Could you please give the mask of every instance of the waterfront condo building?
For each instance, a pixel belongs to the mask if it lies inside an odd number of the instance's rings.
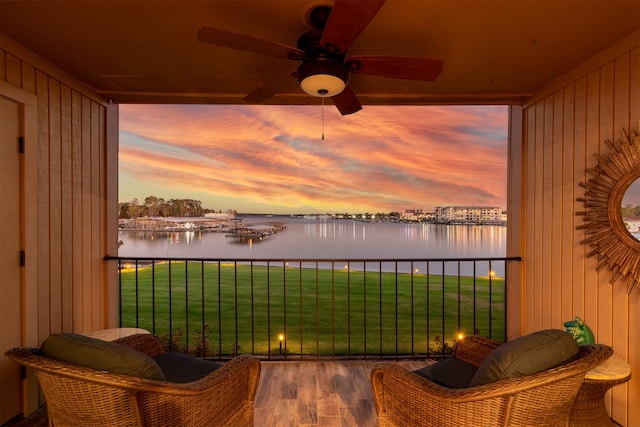
[[[503,221],[503,210],[498,207],[474,206],[449,206],[445,207],[435,207],[435,218],[437,222],[454,223],[498,223]]]

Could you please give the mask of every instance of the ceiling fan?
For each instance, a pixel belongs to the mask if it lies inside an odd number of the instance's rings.
[[[295,72],[262,87],[247,95],[244,100],[259,103],[278,93],[285,87],[293,76],[297,79],[303,91],[315,97],[330,97],[342,115],[352,114],[360,110],[362,106],[355,93],[348,84],[351,73],[356,73],[412,80],[434,81],[442,71],[443,61],[435,59],[394,56],[380,56],[372,55],[347,57],[347,50],[371,21],[382,6],[386,0],[336,0],[332,2],[314,2],[304,17],[305,22],[311,29],[298,39],[296,48],[250,36],[205,26],[198,31],[198,41],[210,44],[283,58],[302,62]]]

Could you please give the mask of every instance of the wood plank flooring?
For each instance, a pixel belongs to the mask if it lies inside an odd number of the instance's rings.
[[[261,427],[363,427],[376,426],[376,417],[369,377],[372,368],[378,363],[399,363],[411,370],[420,369],[433,361],[423,360],[418,361],[383,362],[359,361],[289,361],[285,362],[269,361],[262,362],[261,376],[255,402],[255,427]],[[45,408],[25,420],[7,424],[11,427],[43,427],[48,426]]]
[[[347,361],[303,361],[299,362],[263,362],[260,382],[255,403],[255,427],[309,427],[313,426],[332,427],[347,427],[376,426],[375,408],[373,403],[369,377],[373,366],[381,362]],[[428,365],[430,361],[398,361],[412,371]]]

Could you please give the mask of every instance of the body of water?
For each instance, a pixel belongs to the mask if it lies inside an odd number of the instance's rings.
[[[271,217],[249,216],[241,218],[241,222],[247,225],[264,224],[275,222],[287,224],[286,230],[262,239],[242,240],[226,237],[226,233],[191,231],[169,232],[147,231],[119,231],[119,238],[122,243],[119,249],[119,257],[200,258],[227,259],[329,259],[333,260],[350,259],[413,259],[436,258],[485,258],[506,256],[506,226],[379,223],[372,223],[340,219],[325,219],[278,216]],[[495,266],[480,265],[478,269],[494,270],[496,275],[503,276],[504,265]],[[440,268],[436,265],[429,268],[435,273]],[[470,274],[471,266],[465,266],[466,273]],[[402,266],[401,271],[414,267]],[[385,270],[396,267],[388,265]],[[421,271],[425,270],[427,266],[422,266]]]

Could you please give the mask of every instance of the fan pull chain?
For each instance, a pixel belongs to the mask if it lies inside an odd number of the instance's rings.
[[[322,134],[321,138],[322,140],[326,139],[324,137],[324,99],[326,98],[322,97],[321,96],[322,102],[322,107],[321,105],[322,115],[322,124],[321,126],[322,130]]]

